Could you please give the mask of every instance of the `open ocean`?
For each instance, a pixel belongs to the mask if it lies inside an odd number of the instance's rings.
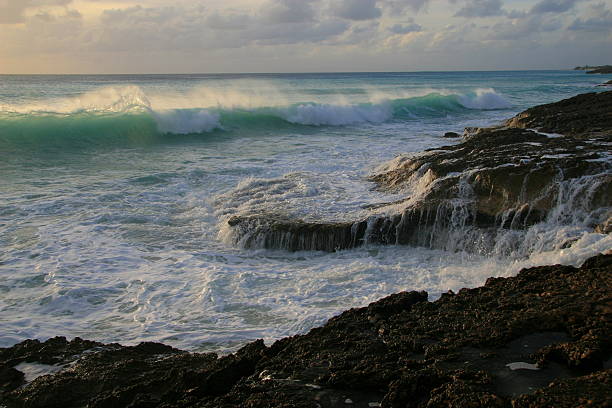
[[[332,253],[245,249],[231,239],[226,220],[233,215],[272,213],[305,220],[353,220],[368,215],[365,206],[399,198],[372,190],[373,184],[365,180],[377,167],[399,155],[458,142],[441,137],[446,130],[461,133],[466,126],[491,126],[529,107],[596,90],[603,77],[576,71],[213,75],[0,76],[0,348],[31,338],[45,339],[57,335],[128,344],[144,341],[160,341],[186,350],[226,352],[255,339],[273,340],[309,330],[348,308],[360,306],[401,290],[427,290],[433,300],[445,291],[482,285],[489,276],[510,276],[527,266],[560,263],[577,265],[590,256],[612,247],[611,236],[595,234],[585,225],[540,225],[531,232],[548,238],[520,253],[458,252],[437,248],[367,245],[362,248]],[[569,236],[579,239],[571,248],[562,248]]]

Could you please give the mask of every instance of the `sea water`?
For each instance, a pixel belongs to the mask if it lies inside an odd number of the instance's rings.
[[[394,292],[405,290],[427,290],[433,300],[443,292],[481,285],[489,276],[510,276],[527,266],[556,263],[579,265],[588,257],[612,247],[609,237],[570,223],[534,227],[532,236],[545,232],[553,244],[504,255],[397,246],[369,246],[332,253],[245,249],[227,239],[229,216],[271,214],[291,219],[311,221],[345,221],[367,216],[366,206],[399,198],[376,191],[366,177],[383,163],[399,155],[458,142],[441,137],[447,131],[461,132],[465,126],[491,126],[531,106],[593,91],[602,78],[572,71],[535,71],[531,72],[502,72],[87,76],[0,76],[0,348],[31,338],[45,339],[57,335],[131,344],[143,341],[158,341],[189,350],[226,352],[255,339],[273,340],[309,330],[348,308],[362,306]],[[579,240],[569,248],[561,247],[568,230]]]

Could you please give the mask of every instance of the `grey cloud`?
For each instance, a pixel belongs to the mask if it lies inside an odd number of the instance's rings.
[[[544,18],[540,15],[535,15],[528,18],[518,20],[512,23],[508,21],[494,24],[487,38],[493,40],[499,40],[512,41],[531,37],[535,38],[542,33],[552,32],[561,29],[563,25],[562,21],[556,18]]]
[[[345,32],[351,26],[347,23],[339,20],[327,20],[314,24],[305,23],[297,24],[288,24],[273,26],[260,26],[253,30],[249,30],[247,38],[250,40],[254,40],[260,44],[267,45],[307,43],[318,43],[335,37]]]
[[[412,9],[414,11],[418,11],[424,8],[426,4],[430,3],[430,0],[384,0],[383,3],[389,10],[391,14],[400,14],[404,12],[408,9]]]
[[[334,0],[331,5],[331,9],[334,15],[341,18],[352,20],[366,20],[378,18],[382,15],[382,10],[377,5],[377,0]]]
[[[573,8],[580,0],[541,0],[531,9],[531,13],[555,13],[564,12],[569,10]]]
[[[213,14],[209,15],[206,21],[208,27],[215,29],[228,30],[238,30],[246,28],[250,20],[249,16],[245,14],[221,14],[218,12],[214,12]]]
[[[313,0],[270,0],[261,7],[261,16],[266,22],[275,23],[297,23],[310,21],[314,21],[314,11],[312,7]]]
[[[524,11],[513,10],[506,13],[506,16],[511,19],[519,19],[527,17],[528,15],[529,14]]]
[[[612,31],[612,11],[605,8],[603,3],[593,7],[593,10],[596,15],[585,18],[577,18],[569,25],[568,29],[574,31],[597,32],[605,32]]]
[[[0,2],[0,24],[12,24],[21,23],[25,21],[24,13],[27,8],[42,6],[64,6],[70,4],[73,0],[5,0]]]
[[[455,15],[461,17],[487,17],[498,16],[506,14],[502,7],[503,4],[501,0],[470,0],[467,5],[460,9]]]
[[[335,45],[355,45],[359,44],[360,47],[366,47],[368,46],[377,40],[377,36],[380,25],[379,21],[373,20],[368,21],[349,25],[348,24],[346,32],[329,40],[328,43],[332,43]]]
[[[421,32],[422,30],[422,26],[418,24],[414,23],[410,23],[408,24],[396,24],[388,28],[388,32],[389,31],[394,34],[406,34],[412,32]]]
[[[106,51],[124,51],[135,50],[159,52],[165,50],[177,51],[247,47],[254,44],[267,45],[306,43],[317,43],[330,39],[343,33],[351,26],[348,22],[337,19],[330,19],[314,22],[291,22],[292,18],[280,18],[272,22],[269,15],[258,14],[254,16],[217,11],[211,13],[203,9],[174,7],[160,8],[146,8],[137,6],[126,9],[105,11],[99,28],[94,33],[96,44],[94,48]]]

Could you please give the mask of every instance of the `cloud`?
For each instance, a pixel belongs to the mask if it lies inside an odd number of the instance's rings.
[[[563,27],[562,20],[555,17],[550,18],[545,18],[540,15],[534,15],[527,18],[500,22],[492,26],[491,30],[486,37],[489,40],[518,41],[528,38],[534,39],[543,33],[547,33],[559,30]]]
[[[366,20],[379,18],[382,14],[382,10],[377,5],[377,0],[334,0],[331,4],[331,9],[334,16],[350,20]]]
[[[576,4],[582,0],[541,0],[531,9],[531,13],[559,13],[567,11],[575,7]]]
[[[249,71],[387,69],[471,68],[506,66],[496,59],[504,57],[512,67],[556,67],[579,64],[570,61],[572,55],[579,55],[582,62],[609,55],[612,18],[608,0],[520,0],[137,0],[0,0],[0,43],[0,70],[17,73],[38,68],[61,71],[70,63],[70,72],[142,72]],[[547,58],[534,62],[532,57],[548,49]],[[455,15],[475,20],[455,19]],[[420,16],[417,21],[412,18],[417,12]]]
[[[591,7],[591,16],[580,18],[576,18],[567,28],[572,31],[595,32],[607,32],[612,31],[612,11],[605,8],[605,4],[601,3]]]
[[[261,15],[264,21],[271,23],[296,23],[312,21],[314,20],[314,11],[312,7],[313,0],[270,0],[261,7]]]
[[[383,0],[383,5],[388,9],[391,16],[400,14],[404,13],[407,9],[411,9],[416,12],[424,8],[431,0]]]
[[[413,32],[421,32],[422,30],[422,26],[413,22],[406,24],[395,24],[388,28],[388,31],[394,34],[407,34]]]
[[[232,13],[228,14],[222,14],[216,11],[207,17],[206,22],[207,26],[214,29],[227,30],[238,30],[246,28],[252,18],[249,15],[245,14]]]
[[[22,23],[26,20],[24,14],[26,9],[44,6],[65,6],[71,3],[73,0],[0,0],[0,24],[15,24]]]
[[[304,23],[288,25],[288,24],[272,26],[261,25],[244,33],[243,39],[246,44],[253,41],[260,45],[273,45],[286,44],[309,43],[319,43],[337,36],[345,32],[351,26],[344,21],[336,20],[325,20],[314,24]]]
[[[505,15],[506,13],[502,8],[503,4],[501,0],[470,0],[467,5],[460,9],[455,15],[459,17],[488,17]]]

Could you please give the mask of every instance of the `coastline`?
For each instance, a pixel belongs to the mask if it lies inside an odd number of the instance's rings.
[[[490,278],[483,287],[445,294],[435,302],[428,302],[426,292],[404,292],[389,296],[362,308],[348,310],[307,334],[282,339],[267,347],[260,339],[227,356],[184,352],[159,343],[144,343],[130,347],[59,337],[43,342],[28,340],[0,352],[1,400],[6,407],[119,407],[191,407],[375,407],[435,406],[511,407],[605,407],[612,402],[610,387],[612,380],[609,289],[612,285],[612,253],[591,258],[580,268],[557,265],[524,269],[514,278]],[[22,371],[45,369],[55,374],[26,379]]]
[[[446,294],[434,303],[427,302],[425,293],[410,292],[392,295],[365,308],[349,310],[308,334],[279,340],[268,348],[259,340],[222,359],[212,354],[186,353],[161,344],[146,343],[133,347],[57,338],[41,343],[32,339],[0,351],[0,401],[7,406],[222,406],[366,406],[376,402],[388,406],[446,406],[448,401],[475,406],[578,406],[590,399],[592,407],[610,405],[609,385],[611,380],[610,359],[609,293],[612,258],[611,254],[590,259],[580,268],[557,266],[531,268],[512,278],[490,279],[484,287]],[[525,116],[518,115],[503,128],[467,132],[465,144],[487,145],[494,151],[500,147],[534,142],[553,149],[565,148],[570,156],[553,158],[552,168],[564,163],[577,174],[597,174],[608,169],[597,161],[606,150],[611,137],[609,123],[593,121],[592,101],[583,105],[588,115],[575,117],[566,112],[567,121],[538,122],[538,115],[549,118],[554,112],[535,108]],[[23,362],[68,367],[50,376],[41,376],[25,386],[24,373],[14,368]],[[526,226],[542,220],[551,207],[550,200],[536,208],[514,213],[508,225]],[[512,208],[496,207],[499,203],[483,202],[476,219],[486,227]],[[384,174],[379,183],[392,186],[413,177],[415,168],[405,165]],[[398,243],[386,222],[381,222],[380,243]],[[609,177],[605,178],[597,205],[609,203]],[[334,238],[323,249],[338,250],[337,231],[325,225]],[[602,233],[610,234],[610,220],[593,227]],[[571,141],[545,135],[539,132],[572,134]],[[526,362],[528,368],[513,370],[503,364]],[[453,173],[454,168],[439,168],[437,178]],[[496,185],[504,187],[507,179],[497,178]],[[307,225],[308,234],[322,231]],[[441,155],[432,165],[450,159]],[[528,352],[519,348],[521,341],[526,341]],[[529,377],[531,370],[538,374],[537,381]],[[518,390],[506,383],[522,383]],[[588,143],[593,137],[603,143]],[[607,120],[605,104],[601,116]],[[550,178],[544,178],[543,184],[550,184]],[[533,170],[526,161],[524,169]],[[575,127],[579,121],[587,127]],[[437,196],[438,201],[450,198]]]

